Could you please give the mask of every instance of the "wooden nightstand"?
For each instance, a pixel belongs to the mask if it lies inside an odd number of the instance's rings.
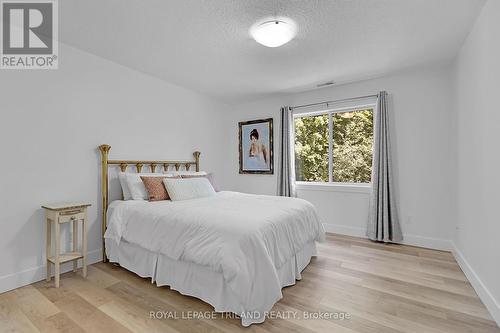
[[[87,277],[87,235],[86,230],[87,208],[92,205],[85,203],[61,203],[57,204],[42,205],[46,212],[47,234],[46,239],[47,275],[46,281],[51,281],[51,264],[54,264],[55,270],[54,274],[55,278],[55,287],[58,288],[60,279],[60,265],[66,262],[73,261],[73,271],[76,271],[78,259],[82,259],[82,269],[83,277]],[[73,252],[61,253],[60,230],[60,224],[72,222],[73,234]],[[78,252],[78,222],[82,221],[82,249]],[[53,222],[55,230],[55,246],[54,255],[51,254],[51,228]]]

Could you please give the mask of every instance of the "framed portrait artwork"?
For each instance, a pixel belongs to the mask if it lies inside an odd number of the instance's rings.
[[[239,174],[273,174],[273,121],[272,117],[267,119],[263,119],[241,122],[239,122]]]

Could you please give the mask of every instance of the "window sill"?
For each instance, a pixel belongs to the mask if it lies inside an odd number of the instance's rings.
[[[335,183],[313,182],[307,182],[298,181],[296,184],[296,190],[315,191],[337,192],[341,192],[362,193],[369,194],[371,190],[371,184],[364,184],[342,183]]]

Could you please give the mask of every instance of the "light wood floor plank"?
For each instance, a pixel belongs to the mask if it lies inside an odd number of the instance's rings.
[[[85,331],[72,320],[63,312],[58,313],[45,319],[43,323],[43,329],[40,331],[50,333],[54,332],[59,333],[85,333]]]
[[[130,332],[127,328],[107,315],[98,308],[94,306],[64,284],[65,281],[69,279],[67,275],[75,275],[72,272],[65,275],[61,282],[61,288],[54,288],[51,283],[43,281],[35,285],[41,293],[45,295],[48,299],[52,299],[54,304],[81,328],[88,332],[111,332],[115,333]]]
[[[126,303],[132,303],[141,308],[147,319],[150,311],[166,311],[180,315],[182,311],[179,308],[173,307],[169,304],[155,297],[152,297],[145,293],[140,289],[132,286],[126,283],[119,283],[106,288],[119,299]],[[222,332],[222,331],[211,326],[203,320],[196,319],[192,320],[181,319],[177,320],[169,320],[163,321],[177,332],[190,332],[194,333],[203,332]],[[152,320],[155,321],[162,321],[160,320]]]
[[[0,332],[20,332],[25,333],[40,332],[34,324],[15,304],[11,302],[10,296],[14,292],[9,292],[0,295]]]
[[[28,286],[12,291],[7,299],[11,305],[16,307],[21,310],[24,314],[40,332],[50,331],[50,327],[46,327],[50,323],[49,318],[60,313],[60,310],[33,286]]]

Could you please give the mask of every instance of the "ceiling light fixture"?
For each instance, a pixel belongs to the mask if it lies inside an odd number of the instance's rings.
[[[296,25],[292,20],[280,18],[280,19],[269,20],[262,23],[255,24],[250,30],[250,33],[255,40],[259,43],[267,47],[278,47],[283,45],[287,43],[295,37],[297,29],[296,30]]]

